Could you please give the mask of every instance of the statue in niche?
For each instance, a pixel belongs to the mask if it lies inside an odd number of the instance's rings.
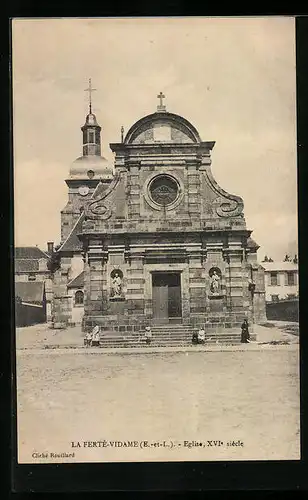
[[[219,294],[220,292],[220,281],[221,279],[219,275],[215,269],[214,269],[211,274],[210,277],[210,291],[214,294]]]
[[[121,297],[122,293],[122,280],[119,274],[117,273],[116,272],[114,276],[112,279],[112,284],[113,296],[116,297]]]

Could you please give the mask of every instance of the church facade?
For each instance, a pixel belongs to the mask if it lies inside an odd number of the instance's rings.
[[[54,296],[53,319],[54,325],[80,324],[86,330],[98,323],[104,331],[119,334],[143,330],[146,326],[179,324],[218,329],[238,327],[246,316],[251,324],[265,320],[264,272],[257,260],[258,246],[251,237],[251,231],[246,226],[243,201],[240,197],[227,193],[216,182],[211,171],[211,151],[215,145],[215,141],[202,141],[196,128],[182,116],[166,111],[161,95],[157,111],[138,120],[118,142],[109,145],[115,156],[113,169],[101,155],[101,130],[91,109],[82,128],[83,138],[83,156],[73,162],[67,182],[69,190],[69,202],[62,212],[61,229],[62,244],[58,250],[59,267],[54,273]]]

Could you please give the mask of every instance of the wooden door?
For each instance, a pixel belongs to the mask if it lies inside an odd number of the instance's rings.
[[[169,320],[173,318],[181,318],[182,314],[181,299],[181,288],[180,275],[173,273],[153,273],[152,278],[152,286],[153,318],[156,324],[160,324],[169,323]]]
[[[164,275],[154,274],[152,278],[153,282],[152,300],[153,302],[153,318],[156,324],[168,322],[168,284],[164,278]]]

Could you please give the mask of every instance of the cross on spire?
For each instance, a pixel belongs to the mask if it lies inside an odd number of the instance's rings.
[[[164,111],[166,110],[166,106],[163,104],[163,100],[165,97],[165,96],[161,91],[157,96],[157,97],[160,101],[160,103],[157,107],[157,111]]]
[[[98,90],[92,87],[92,85],[91,78],[89,78],[89,85],[87,89],[85,89],[85,92],[89,92],[89,113],[92,113],[92,92]]]

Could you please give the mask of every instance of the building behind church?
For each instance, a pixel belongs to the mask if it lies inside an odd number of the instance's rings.
[[[52,279],[48,264],[51,255],[53,251],[53,242],[47,242],[47,251],[43,251],[36,246],[32,247],[16,247],[14,252],[15,276],[16,319],[17,326],[25,326],[37,323],[50,322],[52,319],[51,314],[52,298],[53,290]]]
[[[113,166],[101,154],[101,128],[91,107],[82,128],[82,155],[72,163],[66,182],[68,189],[68,201],[61,213],[61,243],[57,253],[57,264],[53,271],[54,294],[52,314],[54,327],[80,324],[85,330],[96,324],[114,335],[143,330],[146,326],[179,324],[218,330],[238,327],[246,316],[251,323],[265,321],[265,302],[264,271],[257,261],[258,246],[251,237],[251,231],[245,224],[243,198],[228,193],[217,184],[211,171],[211,152],[215,145],[215,141],[203,141],[195,127],[185,118],[167,111],[160,94],[160,102],[156,111],[138,120],[124,135],[122,130],[121,141],[109,145],[115,157]]]

